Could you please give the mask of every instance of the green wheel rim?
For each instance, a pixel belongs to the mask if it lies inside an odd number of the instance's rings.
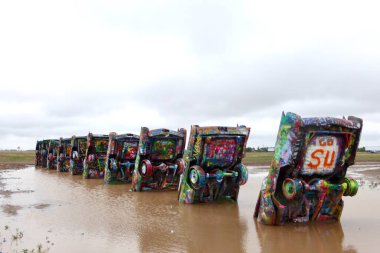
[[[283,191],[283,195],[284,195],[286,199],[290,200],[293,199],[296,194],[295,183],[292,179],[287,178],[287,179],[284,180],[282,189]]]

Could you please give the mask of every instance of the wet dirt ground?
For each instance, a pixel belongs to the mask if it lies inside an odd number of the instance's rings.
[[[345,205],[340,222],[289,225],[273,227],[259,224],[252,217],[262,179],[267,173],[265,169],[250,168],[254,171],[246,185],[241,187],[238,203],[183,205],[177,203],[177,192],[147,192],[137,193],[129,191],[130,185],[105,185],[102,180],[84,180],[80,177],[31,167],[19,170],[0,170],[0,252],[19,252],[23,249],[36,249],[38,244],[45,250],[49,248],[49,252],[336,252],[377,252],[380,245],[379,235],[380,223],[380,164],[368,164],[353,167],[349,175],[360,180],[359,193],[354,197],[344,197]],[[22,238],[13,239],[12,235],[17,235],[17,229],[23,233]]]

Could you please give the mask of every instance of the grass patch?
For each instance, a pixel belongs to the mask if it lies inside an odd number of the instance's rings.
[[[34,164],[35,151],[1,151],[0,154],[0,163],[6,164],[4,163],[10,164],[14,163],[15,164],[21,164],[19,163],[26,164]]]
[[[380,162],[380,152],[375,153],[363,152],[358,152],[356,158],[355,162]]]
[[[246,165],[257,166],[261,165],[265,165],[269,166],[271,162],[274,152],[247,152],[245,158],[243,159],[243,163]]]

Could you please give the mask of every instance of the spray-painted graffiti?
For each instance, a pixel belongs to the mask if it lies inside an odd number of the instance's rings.
[[[49,140],[47,147],[48,154],[47,155],[47,164],[46,168],[49,170],[57,167],[57,156],[59,144],[59,140],[55,140],[55,139],[53,140]]]
[[[330,136],[315,136],[312,140],[308,145],[306,151],[302,172],[304,174],[312,174],[316,173],[321,174],[326,174],[331,173],[336,166],[337,159],[340,155],[340,149],[341,143],[339,143],[338,137]]]
[[[50,140],[43,140],[41,141],[37,141],[36,145],[35,154],[35,165],[38,167],[47,167],[47,161],[48,151],[47,153],[48,148],[48,144]]]
[[[118,135],[112,131],[109,135],[109,141],[105,166],[105,173],[104,180],[106,184],[113,183],[122,183],[131,182],[133,172],[137,153],[138,149],[139,136],[131,134]]]
[[[84,160],[83,177],[84,179],[97,178],[104,178],[104,171],[107,151],[109,138],[108,135],[94,135],[90,132],[87,137],[87,145],[86,152]]]
[[[60,172],[65,172],[69,171],[70,165],[71,144],[71,140],[70,138],[66,138],[66,139],[61,138],[59,142],[57,157],[57,171]]]
[[[137,158],[136,157],[138,149],[138,144],[139,136],[136,135],[137,139],[138,137],[137,142],[124,142],[123,149],[122,147],[121,153],[121,157],[125,159],[129,159],[133,160]]]
[[[325,118],[303,118],[293,113],[282,114],[274,155],[268,176],[264,179],[257,203],[254,216],[261,222],[265,224],[276,225],[288,222],[303,222],[328,219],[339,220],[343,209],[343,203],[342,196],[354,196],[358,189],[358,184],[355,180],[345,177],[347,168],[354,163],[362,127],[362,120],[351,116],[347,119]]]
[[[190,203],[209,202],[227,199],[237,201],[240,187],[248,181],[248,173],[247,169],[241,162],[245,153],[245,148],[251,129],[243,126],[233,127],[206,127],[192,126],[188,148],[187,166],[181,178],[181,183],[179,189],[179,203]]]
[[[230,139],[218,139],[209,137],[205,139],[205,144],[203,158],[204,162],[208,165],[217,164],[222,167],[231,165],[236,157],[238,152],[239,152],[237,143],[236,138]]]
[[[72,175],[82,175],[83,173],[84,161],[86,155],[87,143],[87,137],[85,136],[72,136],[71,141],[70,160],[70,165],[69,170]]]
[[[152,155],[152,160],[168,160],[172,159],[175,154],[176,150],[176,140],[172,139],[158,139],[153,141],[152,148],[152,152],[151,157]]]
[[[185,166],[183,158],[184,149],[186,137],[186,130],[182,129],[175,131],[164,129],[149,130],[148,128],[142,127],[141,129],[139,145],[132,180],[132,190],[137,191],[155,189],[159,190],[164,189],[177,189],[178,187],[179,178],[183,171]]]

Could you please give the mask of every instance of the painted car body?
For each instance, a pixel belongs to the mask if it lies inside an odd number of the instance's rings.
[[[184,162],[183,157],[186,139],[186,129],[181,128],[177,131],[170,130],[161,128],[161,129],[150,130],[145,127],[141,127],[139,146],[132,178],[132,190],[136,191],[149,190],[153,189],[157,190],[168,189],[178,189],[179,178],[184,169]]]
[[[109,143],[106,160],[105,167],[105,173],[104,180],[106,184],[115,183],[124,183],[131,182],[133,172],[138,149],[139,137],[138,135],[130,134],[130,133],[118,135],[112,131],[109,135]]]
[[[343,203],[342,196],[354,196],[358,189],[358,183],[354,180],[346,177],[347,168],[354,163],[362,128],[362,120],[351,116],[347,119],[329,118],[303,118],[293,113],[283,113],[277,138],[274,154],[268,176],[263,181],[256,207],[254,216],[262,223],[272,225],[279,225],[289,222],[303,222],[332,219],[339,220],[343,209]]]
[[[38,141],[38,139],[36,143],[35,154],[35,164],[36,168],[38,166],[42,166],[42,145],[43,141]]]
[[[46,168],[49,170],[55,168],[56,168],[57,160],[57,155],[59,143],[59,140],[55,139],[50,139],[52,140],[49,140],[47,148],[48,152],[47,159],[47,164]]]
[[[35,158],[35,162],[36,166],[47,167],[48,148],[48,144],[50,140],[46,139],[45,140],[39,141],[37,141],[36,148]]]
[[[64,138],[66,139],[60,138],[57,155],[57,171],[60,172],[68,172],[70,167],[70,163],[71,145],[71,138]]]
[[[108,146],[109,136],[107,135],[94,135],[90,132],[87,137],[87,142],[86,153],[84,161],[83,177],[84,179],[99,178],[104,178],[104,173],[105,163]]]
[[[71,143],[70,162],[70,166],[69,170],[72,175],[81,175],[83,174],[84,160],[86,155],[87,145],[87,137],[85,136],[77,136],[73,135],[71,139]]]
[[[240,186],[246,183],[248,179],[248,172],[246,167],[241,163],[245,153],[246,144],[250,133],[250,129],[244,126],[232,127],[201,127],[194,125],[191,130],[187,153],[187,166],[181,178],[181,183],[179,189],[179,202],[188,204],[230,199],[237,202]]]

